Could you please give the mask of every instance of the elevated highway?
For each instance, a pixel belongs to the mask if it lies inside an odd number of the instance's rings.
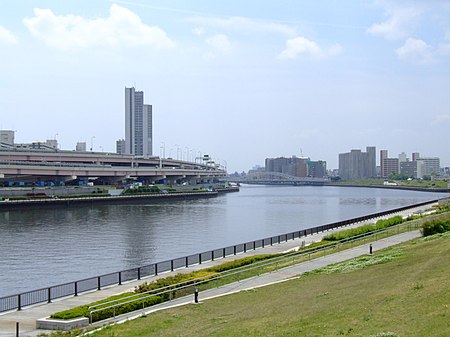
[[[223,168],[209,165],[210,164],[188,162],[166,158],[152,157],[145,158],[128,155],[121,155],[110,153],[63,151],[48,152],[22,151],[0,151],[0,181],[27,181],[50,180],[61,180],[65,181],[78,179],[99,178],[110,182],[128,179],[145,179],[151,181],[156,181],[164,179],[171,180],[183,179],[188,180],[197,179],[206,181],[220,177],[225,176],[226,172]]]

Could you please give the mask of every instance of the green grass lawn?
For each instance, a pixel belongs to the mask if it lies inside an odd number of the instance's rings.
[[[423,238],[367,256],[302,276],[298,279],[254,290],[205,301],[200,305],[191,305],[163,311],[123,324],[109,327],[90,336],[97,337],[194,336],[409,336],[449,336],[450,326],[450,233],[439,237]]]
[[[410,181],[406,180],[400,180],[378,179],[356,179],[354,180],[336,181],[332,184],[341,185],[347,185],[378,186],[383,186],[385,180],[394,181],[400,186],[414,187],[427,188],[440,188],[444,189],[448,188],[448,181],[441,180],[430,181],[432,180],[419,180],[415,179]]]

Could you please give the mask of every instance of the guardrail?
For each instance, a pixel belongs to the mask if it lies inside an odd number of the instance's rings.
[[[126,282],[140,280],[146,277],[156,276],[161,273],[168,272],[213,260],[237,254],[244,253],[249,250],[255,250],[269,245],[278,244],[310,235],[346,226],[352,224],[372,219],[437,202],[438,199],[402,207],[390,210],[323,225],[252,241],[190,255],[130,269],[57,285],[8,296],[0,298],[0,313],[15,310],[20,310],[24,307],[40,303],[51,303],[52,300],[69,296],[77,296],[84,292],[95,290],[100,290],[105,287],[115,285],[120,285]]]
[[[249,277],[255,276],[254,270],[258,276],[264,273],[281,268],[285,268],[300,262],[310,260],[323,252],[325,256],[327,251],[337,249],[346,249],[346,245],[353,247],[354,244],[366,243],[366,240],[372,241],[376,241],[379,236],[388,236],[394,234],[419,228],[419,222],[412,223],[404,223],[390,227],[380,229],[316,247],[284,254],[284,255],[252,263],[252,264],[239,267],[226,271],[217,273],[213,276],[206,276],[151,290],[95,305],[89,307],[89,324],[93,323],[93,319],[96,314],[109,310],[111,316],[106,318],[116,317],[120,314],[119,307],[135,303],[139,304],[139,309],[128,311],[126,313],[152,306],[153,304],[147,305],[146,300],[159,296],[166,296],[166,301],[194,294],[203,285],[205,285],[205,290],[245,279]],[[247,276],[243,273],[250,273]],[[232,278],[228,280],[225,278]]]

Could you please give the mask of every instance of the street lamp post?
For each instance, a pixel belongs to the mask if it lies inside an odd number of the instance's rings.
[[[160,157],[162,152],[162,157],[165,158],[165,142],[160,143],[163,145],[161,146],[160,147]]]
[[[58,147],[57,136],[59,135],[57,132],[54,136],[55,144],[55,148],[57,151]]]
[[[93,149],[93,141],[95,137],[96,136],[92,136],[91,139],[91,145],[90,150],[92,153]]]
[[[179,156],[180,148],[178,144],[173,145],[176,147],[177,147],[177,160],[179,160]]]

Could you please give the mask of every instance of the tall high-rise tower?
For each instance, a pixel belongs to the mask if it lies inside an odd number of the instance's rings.
[[[152,156],[152,105],[144,104],[144,95],[143,91],[135,91],[134,87],[130,88],[125,88],[125,153],[142,156]]]

